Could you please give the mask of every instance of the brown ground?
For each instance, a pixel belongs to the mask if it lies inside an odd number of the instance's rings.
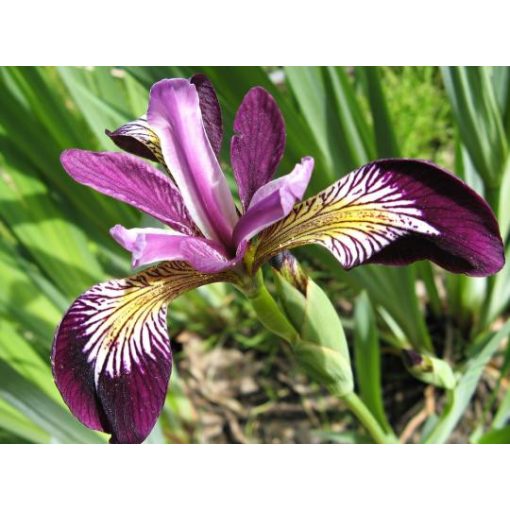
[[[177,366],[183,390],[191,403],[192,417],[186,425],[187,438],[182,437],[178,440],[208,443],[305,443],[365,441],[364,431],[353,419],[339,400],[330,396],[297,371],[290,353],[281,349],[270,355],[253,350],[243,350],[237,345],[225,345],[207,349],[202,339],[192,333],[184,332],[177,337],[178,347]],[[384,353],[382,367],[385,405],[390,420],[402,442],[418,442],[420,429],[431,414],[440,410],[443,400],[442,391],[421,383],[408,374],[399,358],[390,353]],[[449,442],[462,443],[467,441],[483,410],[483,404],[497,380],[497,369],[489,366],[480,384],[472,405]]]

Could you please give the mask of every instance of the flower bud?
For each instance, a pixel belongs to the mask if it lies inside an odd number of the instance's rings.
[[[306,290],[308,281],[308,277],[299,264],[296,258],[287,250],[286,250],[273,257],[270,261],[271,266],[286,280],[304,295],[306,295]]]
[[[445,361],[416,351],[411,349],[404,349],[401,353],[405,366],[411,374],[423,382],[442,388],[451,389],[456,386],[456,378],[449,364]]]
[[[295,258],[288,252],[284,252],[277,260],[272,262],[279,295],[286,315],[299,334],[298,338],[292,345],[299,364],[309,375],[313,380],[325,386],[333,393],[341,397],[353,391],[353,378],[348,348],[341,322],[334,307],[324,292],[311,278],[306,275]]]

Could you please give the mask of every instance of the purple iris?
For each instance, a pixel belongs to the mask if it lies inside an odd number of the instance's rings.
[[[167,224],[169,228],[141,228],[127,229],[117,224],[111,231],[112,237],[133,255],[133,267],[166,260],[183,260],[199,271],[217,272],[239,264],[245,253],[248,240],[265,228],[288,214],[296,202],[302,198],[310,179],[313,166],[313,158],[304,158],[286,177],[270,182],[284,152],[285,132],[283,119],[273,98],[262,88],[253,88],[243,102],[236,116],[234,127],[237,133],[232,140],[232,164],[237,181],[243,214],[239,215],[227,182],[218,161],[222,138],[221,114],[214,90],[202,76],[191,81],[184,79],[161,80],[152,87],[146,120],[159,144],[162,164],[167,168],[170,177],[131,156],[115,153],[95,153],[72,149],[62,154],[62,164],[75,180],[129,203]],[[115,142],[121,137],[125,140],[128,129],[124,126],[119,133],[109,133]],[[139,120],[130,132],[141,129]]]
[[[231,151],[231,161],[241,203],[237,206],[218,161],[223,135],[220,106],[211,83],[201,74],[190,79],[164,79],[152,86],[147,115],[107,133],[119,147],[135,155],[109,152],[98,153],[76,149],[65,151],[61,159],[66,172],[77,181],[140,209],[165,224],[160,228],[126,228],[118,224],[110,230],[114,239],[132,254],[133,267],[160,263],[132,276],[99,284],[86,291],[71,305],[55,334],[52,361],[56,383],[71,411],[85,426],[111,433],[113,442],[142,442],[151,431],[163,405],[172,364],[166,319],[167,304],[179,294],[207,283],[225,281],[242,286],[264,262],[281,251],[310,243],[325,246],[346,269],[365,263],[405,264],[426,258],[451,271],[480,276],[496,273],[504,264],[503,247],[495,217],[485,201],[453,175],[428,162],[413,160],[378,160],[359,168],[318,194],[302,202],[313,168],[313,159],[305,156],[288,175],[272,180],[285,148],[285,128],[283,118],[272,96],[259,86],[248,91],[235,117]],[[139,157],[160,163],[160,171]]]

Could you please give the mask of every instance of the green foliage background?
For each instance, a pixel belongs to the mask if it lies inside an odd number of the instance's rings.
[[[215,67],[53,68],[0,68],[0,442],[105,442],[105,436],[83,428],[68,412],[53,383],[48,361],[53,333],[63,313],[75,297],[94,283],[130,273],[128,255],[111,240],[107,229],[117,223],[135,227],[151,221],[133,209],[74,183],[61,168],[58,155],[69,146],[97,150],[115,150],[104,133],[145,112],[150,84],[162,78],[205,72],[215,85],[221,101],[228,141],[235,112],[248,88],[259,84],[271,91],[281,108],[287,125],[287,150],[279,171],[286,174],[303,155],[314,155],[316,167],[309,193],[315,193],[357,166],[379,157],[399,156],[431,159],[452,170],[485,196],[497,213],[504,239],[508,241],[510,180],[508,146],[510,131],[509,68],[219,68]],[[423,442],[447,442],[469,405],[486,364],[497,359],[497,385],[485,403],[484,419],[472,425],[471,442],[509,442],[510,392],[508,382],[510,351],[506,346],[509,327],[504,323],[510,297],[510,271],[506,267],[493,279],[475,279],[443,274],[426,262],[400,269],[367,266],[345,273],[327,253],[317,249],[303,249],[298,255],[319,278],[324,290],[334,299],[340,291],[355,303],[355,314],[343,322],[352,334],[357,383],[363,399],[384,427],[388,425],[381,397],[381,345],[413,350],[442,359],[445,340],[431,330],[431,320],[445,325],[458,355],[445,359],[455,375],[455,386],[445,391],[442,412],[429,418],[420,435]],[[219,337],[230,335],[244,346],[256,346],[262,333],[248,307],[241,303],[225,307],[234,297],[230,287],[218,285],[190,293],[171,306],[172,325],[196,330],[213,346]],[[181,390],[178,375],[174,374],[163,414],[149,442],[167,442],[190,416],[186,399]],[[229,143],[224,143],[222,160],[229,176]],[[239,332],[249,322],[254,334],[246,339]]]

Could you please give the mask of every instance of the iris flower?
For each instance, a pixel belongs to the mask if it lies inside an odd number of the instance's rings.
[[[144,441],[153,427],[163,407],[172,366],[172,355],[167,328],[167,304],[180,294],[205,284],[222,281],[242,286],[254,276],[262,264],[282,251],[313,243],[327,248],[346,270],[365,263],[406,264],[425,258],[450,271],[476,276],[492,275],[504,265],[503,247],[496,220],[487,203],[454,175],[428,162],[408,159],[387,159],[375,161],[355,170],[315,196],[302,201],[313,170],[314,159],[305,156],[288,175],[272,180],[285,147],[285,124],[278,107],[271,95],[259,86],[248,91],[235,115],[230,153],[239,199],[237,206],[218,160],[223,136],[220,107],[212,84],[201,74],[190,79],[166,79],[153,84],[146,115],[107,134],[122,149],[132,154],[71,149],[62,153],[61,162],[72,179],[135,207],[162,222],[162,228],[128,228],[118,225],[110,230],[115,240],[132,254],[132,267],[150,266],[134,275],[97,284],[79,296],[69,308],[56,331],[52,353],[53,372],[57,386],[73,414],[87,427],[110,433],[112,442],[132,443]],[[147,159],[157,163],[159,168],[150,165]]]

